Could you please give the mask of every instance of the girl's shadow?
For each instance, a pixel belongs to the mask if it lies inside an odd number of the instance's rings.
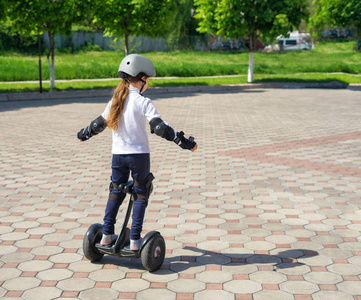
[[[164,275],[174,273],[183,272],[191,268],[199,268],[201,273],[205,268],[206,266],[215,265],[220,266],[237,267],[251,265],[261,265],[272,266],[274,270],[292,268],[304,265],[304,263],[298,262],[298,259],[316,256],[319,254],[315,251],[303,249],[291,249],[280,252],[274,255],[258,254],[240,254],[234,253],[230,254],[226,254],[200,249],[196,247],[189,247],[187,246],[182,248],[182,251],[189,252],[189,254],[169,257],[166,256],[162,267],[153,274]],[[121,258],[113,256],[105,256],[97,263],[104,264],[110,264],[116,266],[125,268],[128,270],[144,270],[140,259]],[[193,251],[195,255],[191,255]]]
[[[280,252],[274,255],[258,254],[238,254],[234,253],[230,254],[224,254],[205,250],[194,247],[184,247],[183,250],[195,252],[195,255],[183,255],[166,258],[162,267],[163,270],[169,270],[175,272],[183,272],[190,268],[195,268],[199,267],[203,269],[205,266],[212,265],[235,267],[240,266],[253,265],[263,265],[272,266],[273,270],[278,269],[283,269],[292,268],[304,265],[304,263],[298,262],[298,258],[304,258],[316,256],[319,254],[315,251],[303,249],[291,249]]]

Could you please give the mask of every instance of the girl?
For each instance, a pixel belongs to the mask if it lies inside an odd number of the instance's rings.
[[[183,132],[177,132],[162,120],[151,100],[141,94],[147,89],[149,78],[156,75],[154,66],[150,60],[143,56],[132,54],[125,57],[120,64],[118,74],[122,79],[114,92],[113,97],[106,107],[103,113],[86,128],[81,130],[77,135],[79,140],[84,141],[101,132],[107,127],[112,130],[112,171],[109,198],[106,205],[101,245],[112,245],[118,237],[114,233],[114,226],[119,208],[125,198],[126,194],[117,189],[119,185],[128,181],[130,172],[134,182],[133,191],[134,202],[133,207],[132,224],[130,234],[130,250],[138,251],[142,243],[141,234],[145,211],[152,188],[151,182],[154,178],[150,171],[150,151],[148,137],[146,129],[147,122],[149,122],[151,132],[177,144],[182,148],[193,151],[197,150],[197,144],[191,139],[186,139]]]

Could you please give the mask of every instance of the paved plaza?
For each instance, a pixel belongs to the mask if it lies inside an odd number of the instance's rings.
[[[109,97],[56,100],[0,102],[0,298],[5,299],[56,299],[237,300],[312,300],[361,299],[361,91],[344,90],[296,89],[256,89],[250,90],[168,94],[149,94],[164,120],[173,127],[195,137],[199,146],[196,152],[185,151],[174,144],[151,134],[151,170],[155,176],[154,189],[145,218],[143,234],[157,229],[166,240],[166,258],[161,269],[153,273],[146,272],[139,260],[106,256],[99,262],[93,264],[83,257],[82,241],[87,228],[94,223],[101,223],[108,194],[111,157],[111,134],[109,130],[81,144],[75,134],[101,114]],[[126,209],[124,205],[119,213],[118,232]]]

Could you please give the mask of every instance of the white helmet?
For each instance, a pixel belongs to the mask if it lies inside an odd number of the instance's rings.
[[[118,71],[118,76],[124,79],[125,78],[129,76],[136,77],[139,73],[143,73],[147,75],[149,77],[153,77],[157,74],[156,73],[153,63],[147,58],[141,55],[137,54],[130,54],[124,58],[120,64]]]

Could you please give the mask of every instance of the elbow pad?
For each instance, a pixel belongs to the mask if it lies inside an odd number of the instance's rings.
[[[103,131],[107,126],[105,119],[101,116],[98,117],[98,118],[92,121],[89,127],[91,135],[95,135]]]
[[[155,118],[150,121],[150,125],[151,133],[154,133],[159,136],[169,141],[173,141],[175,137],[175,134],[174,129],[165,123],[163,121],[161,118]]]
[[[80,130],[77,135],[78,139],[85,141],[89,139],[93,136],[96,135],[104,130],[107,126],[105,119],[101,116],[98,117],[98,118],[91,122],[91,124],[87,127]]]

